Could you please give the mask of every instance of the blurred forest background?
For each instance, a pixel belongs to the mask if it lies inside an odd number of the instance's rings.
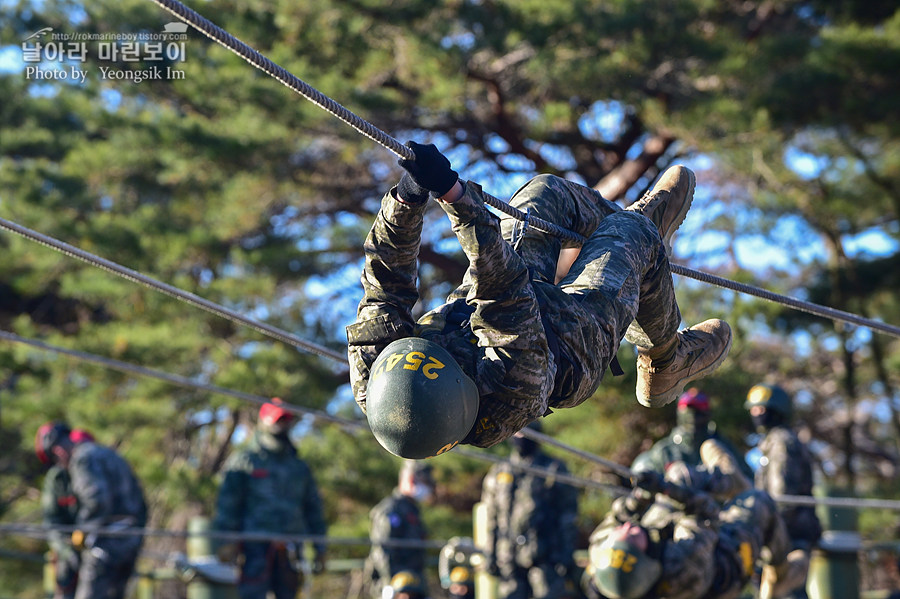
[[[554,173],[594,187],[624,206],[633,201],[672,163],[689,164],[699,175],[694,206],[675,243],[674,262],[897,325],[900,321],[900,11],[892,0],[217,0],[192,4],[203,15],[399,140],[435,141],[462,175],[504,199],[536,173]],[[146,0],[1,0],[0,16],[0,216],[341,352],[360,297],[361,245],[382,195],[401,175],[394,156],[191,29],[182,61],[101,61],[91,41],[84,61],[41,65],[87,70],[86,82],[27,79],[21,42],[43,27],[70,34],[159,32],[173,18]],[[0,330],[320,410],[364,422],[349,393],[346,365],[310,355],[8,233],[0,235]],[[33,453],[33,433],[47,419],[64,418],[122,452],[146,486],[153,528],[183,529],[191,515],[210,515],[222,462],[255,419],[256,405],[125,374],[0,340],[0,523],[40,522],[39,491],[44,471]],[[742,405],[749,386],[759,382],[781,383],[795,398],[796,424],[816,452],[822,484],[866,497],[897,497],[900,441],[900,341],[676,276],[676,287],[686,323],[717,315],[731,321],[736,337],[729,361],[701,386],[711,396],[720,432],[746,449],[751,427]],[[369,509],[395,486],[398,463],[367,434],[307,421],[296,430],[298,446],[318,478],[334,537],[366,537]],[[624,343],[619,355],[627,376],[608,379],[592,401],[546,418],[545,433],[625,465],[674,425],[674,407],[651,411],[635,404],[634,348]],[[471,535],[471,512],[489,463],[451,454],[435,459],[438,501],[425,515],[434,539]],[[421,257],[422,311],[439,301],[460,278],[465,262],[440,210],[430,210]],[[37,565],[0,558],[0,587],[4,596],[38,597],[40,571]],[[185,71],[181,80],[118,81],[101,79],[99,67],[146,69],[156,65]],[[860,520],[866,540],[894,539],[900,513],[868,510]],[[612,497],[594,489],[581,494],[580,526],[585,540]],[[578,476],[617,482],[598,465],[555,451]],[[43,552],[40,540],[5,535],[0,550]],[[330,574],[316,582],[336,597],[346,588],[347,574]],[[184,549],[180,541],[156,538],[144,546],[155,554]],[[363,557],[366,546],[336,546],[328,557]]]

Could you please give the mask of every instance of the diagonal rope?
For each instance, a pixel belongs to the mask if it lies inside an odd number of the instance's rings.
[[[251,64],[392,152],[401,158],[414,160],[415,156],[412,150],[366,120],[358,116],[272,61],[247,44],[227,32],[177,0],[150,0]],[[830,319],[866,327],[900,338],[900,328],[838,310],[787,297],[673,264],[671,271],[705,282],[736,290]],[[537,217],[529,217],[529,225],[540,231],[565,239],[583,242],[585,237]],[[503,201],[485,193],[485,201],[494,208],[519,220],[524,220],[525,214]]]
[[[816,304],[782,295],[763,289],[686,267],[678,264],[670,263],[672,272],[721,287],[754,296],[791,307],[795,309],[836,321],[840,321],[861,326],[896,337],[900,337],[900,327],[892,325],[833,308]]]
[[[172,14],[193,27],[217,43],[231,51],[258,69],[271,76],[283,84],[403,159],[414,160],[415,156],[412,150],[369,122],[355,114],[272,61],[247,44],[227,32],[177,0],[151,0]],[[583,237],[557,225],[533,216],[529,221],[530,226],[538,230],[564,239],[579,240],[583,241]],[[499,199],[484,193],[486,203],[510,216],[521,218],[521,212]]]
[[[618,475],[627,479],[633,476],[631,469],[612,461],[569,445],[541,432],[526,427],[519,431],[522,435],[535,441],[554,446],[589,461],[597,463],[605,467]]]
[[[33,347],[37,349],[71,357],[83,361],[128,374],[134,374],[163,381],[184,388],[199,390],[231,397],[260,405],[269,402],[271,398],[243,392],[197,381],[186,377],[144,367],[117,360],[79,351],[51,345],[41,341],[27,338],[0,329],[0,339]],[[317,419],[345,425],[355,422],[334,416],[323,411],[292,404],[285,403],[281,406],[289,411],[299,415],[310,415]]]
[[[33,347],[40,350],[60,354],[122,372],[153,378],[184,387],[228,396],[256,403],[268,402],[269,398],[202,383],[183,377],[80,351],[63,348],[0,330],[0,339]],[[547,479],[555,479],[575,487],[597,489],[619,495],[629,492],[628,488],[579,477],[525,464],[512,464],[508,459],[483,452],[456,447],[452,453],[466,458],[498,464],[509,462],[512,467]],[[884,509],[900,511],[900,500],[882,499],[863,499],[848,497],[826,497],[784,495],[773,498],[780,503],[794,505],[822,505],[833,507]],[[524,435],[540,442],[560,448],[584,459],[603,465],[618,475],[628,478],[633,474],[629,468],[610,461],[560,442],[554,438],[534,430],[526,428],[522,431]],[[301,406],[285,403],[284,408],[300,415],[308,415],[337,424],[349,429],[368,429],[360,422],[339,417]]]
[[[64,254],[132,281],[158,291],[236,323],[249,327],[265,335],[314,354],[344,363],[348,362],[346,355],[307,341],[281,329],[253,319],[189,292],[161,282],[141,273],[128,268],[2,218],[0,218],[0,228],[14,233]]]
[[[59,354],[121,372],[156,379],[182,387],[219,394],[259,404],[269,402],[270,398],[199,382],[186,377],[172,374],[89,353],[56,346],[40,341],[23,337],[7,331],[0,330],[0,340],[26,345],[40,350]],[[629,491],[618,486],[523,464],[510,464],[514,468],[544,478],[554,478],[576,487],[598,489],[619,494]],[[301,415],[310,415],[315,418],[337,424],[347,429],[368,431],[368,427],[362,422],[331,415],[326,412],[284,402],[283,407],[289,411]],[[507,459],[484,452],[469,450],[459,447],[453,449],[454,454],[471,459],[496,463],[508,462]],[[583,457],[591,455],[583,452],[578,453]]]
[[[310,351],[314,348],[319,351],[313,352],[347,363],[346,356],[303,340],[281,330],[248,318],[195,295],[155,280],[142,274],[7,220],[0,217],[0,229],[5,229],[70,256],[156,290],[234,321],[245,324],[270,336]],[[262,404],[270,399],[195,381],[188,378],[166,373],[87,353],[53,346],[42,342],[24,338],[9,332],[0,330],[0,339],[26,344],[37,348],[62,354],[124,372],[142,375],[166,381],[176,385],[218,393]],[[606,466],[620,475],[622,466],[544,436],[548,442],[582,457]],[[299,414],[309,414],[317,418],[348,426],[365,427],[358,423],[336,417],[324,412],[287,404],[286,409]],[[594,481],[587,481],[586,485],[609,490],[619,487]],[[458,449],[457,454],[477,459],[484,454]]]

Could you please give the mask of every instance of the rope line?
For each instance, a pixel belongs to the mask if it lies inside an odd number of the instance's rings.
[[[12,523],[0,525],[0,532],[10,533],[44,539],[49,538],[51,532],[73,533],[77,530],[89,535],[94,534],[105,537],[126,537],[139,536],[169,538],[207,538],[225,541],[261,541],[293,543],[307,543],[330,545],[373,545],[372,540],[364,538],[335,537],[324,535],[292,534],[265,532],[235,531],[220,531],[212,530],[200,532],[133,527],[123,528],[108,527],[92,528],[84,528],[72,525],[45,525]],[[379,545],[426,549],[441,549],[447,541],[435,541],[408,539],[386,539],[377,543]]]
[[[217,43],[231,51],[256,68],[271,76],[289,88],[403,159],[414,160],[415,156],[412,150],[368,121],[357,115],[275,63],[247,44],[221,28],[177,0],[150,0],[190,25]],[[532,227],[540,231],[565,239],[584,241],[583,237],[553,223],[536,217],[529,220]],[[510,216],[521,214],[518,210],[497,198],[484,193],[486,203]]]
[[[260,405],[269,402],[271,398],[243,392],[193,380],[187,377],[164,372],[85,352],[54,346],[38,340],[28,339],[7,331],[0,330],[0,339],[22,344],[46,351],[64,355],[83,361],[96,364],[106,368],[129,374],[135,374],[164,381],[185,388],[195,389],[228,396]],[[344,425],[354,422],[334,416],[323,411],[292,404],[285,403],[281,406],[294,413],[301,415],[310,415],[317,419]]]
[[[267,336],[314,354],[344,363],[349,363],[346,355],[307,341],[281,329],[253,319],[189,292],[156,280],[146,275],[90,253],[73,246],[0,217],[0,228],[14,233],[64,254],[160,292],[231,321],[251,328]]]
[[[584,451],[560,441],[551,436],[527,427],[520,430],[523,436],[539,442],[559,448],[585,459],[602,465],[614,473],[626,478],[630,478],[634,475],[630,468],[588,452]],[[625,493],[629,490],[625,488]]]
[[[198,382],[182,376],[167,373],[88,353],[55,346],[0,330],[0,339],[71,357],[123,372],[158,379],[180,386],[220,394],[258,403],[268,402],[269,398]],[[453,453],[462,457],[495,463],[509,463],[514,468],[546,478],[555,478],[572,486],[598,489],[617,494],[630,492],[628,488],[521,464],[514,464],[507,459],[487,453],[455,447]],[[818,497],[790,495],[772,497],[779,503],[798,505],[824,505],[832,507],[862,508],[900,510],[900,500],[876,499],[861,499],[846,497]],[[560,448],[584,459],[603,465],[620,476],[631,477],[632,471],[626,467],[563,443],[548,435],[527,428],[522,430],[523,435],[540,442]],[[282,406],[293,412],[312,415],[317,418],[347,427],[361,430],[367,428],[362,423],[301,406],[286,403]]]
[[[239,56],[253,66],[261,70],[400,157],[414,161],[415,156],[412,150],[366,120],[355,114],[295,76],[231,34],[211,22],[177,0],[150,0]],[[702,281],[737,290],[831,319],[867,327],[900,338],[900,328],[844,312],[787,297],[673,264],[672,271]],[[565,239],[584,242],[585,237],[537,217],[530,217],[529,224],[540,231]],[[523,221],[526,215],[507,203],[485,193],[485,202],[507,215]]]
[[[616,495],[621,495],[631,492],[629,488],[597,481],[590,479],[586,479],[569,474],[529,465],[519,462],[513,463],[508,459],[486,453],[482,453],[465,449],[458,446],[451,451],[458,455],[483,461],[488,461],[497,464],[508,464],[515,470],[532,474],[545,479],[556,479],[565,484],[576,487],[597,489]],[[598,455],[587,459],[598,462]]]
[[[195,381],[188,378],[88,353],[56,346],[32,339],[28,339],[0,329],[0,339],[67,356],[122,372],[153,378],[183,387],[216,393],[260,404],[267,402],[269,398]],[[583,488],[593,488],[620,494],[629,490],[618,486],[549,470],[510,462],[513,468],[545,478],[556,478],[573,486]],[[325,412],[284,402],[283,407],[291,412],[309,415],[351,429],[368,431],[368,427],[360,422],[332,415]],[[452,453],[467,458],[495,463],[502,463],[510,461],[484,452],[471,451],[457,446]]]
[[[782,304],[795,309],[836,321],[840,321],[861,326],[896,337],[900,338],[900,327],[833,308],[782,295],[763,289],[676,264],[670,262],[671,272],[707,283]]]

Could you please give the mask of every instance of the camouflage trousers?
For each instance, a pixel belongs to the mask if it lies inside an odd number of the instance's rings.
[[[571,359],[579,361],[586,375],[580,390],[573,393],[574,398],[582,400],[596,389],[606,365],[615,355],[622,338],[642,347],[651,347],[669,340],[677,332],[681,317],[676,301],[669,262],[659,232],[650,220],[641,214],[623,209],[604,198],[596,190],[550,175],[541,175],[532,179],[513,195],[509,203],[522,211],[563,227],[586,238],[575,261],[567,274],[555,285],[557,264],[561,249],[579,244],[525,226],[517,219],[502,219],[501,226],[504,238],[511,242],[531,271],[537,293],[545,295],[561,291],[576,301],[548,301],[542,303],[542,311],[555,330]],[[570,407],[578,402],[557,404],[557,407]]]

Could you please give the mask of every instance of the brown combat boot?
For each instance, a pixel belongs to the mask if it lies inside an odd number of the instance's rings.
[[[684,220],[692,202],[695,185],[695,174],[689,169],[679,164],[666,169],[652,189],[639,200],[629,206],[624,210],[640,212],[645,215],[657,226],[667,250],[668,255],[672,253],[671,242],[674,233]]]
[[[727,355],[731,345],[732,337],[730,326],[724,321],[717,319],[711,319],[676,333],[671,342],[648,349],[638,348],[636,397],[640,404],[649,407],[661,407],[675,400],[688,382],[708,375],[720,365]]]

